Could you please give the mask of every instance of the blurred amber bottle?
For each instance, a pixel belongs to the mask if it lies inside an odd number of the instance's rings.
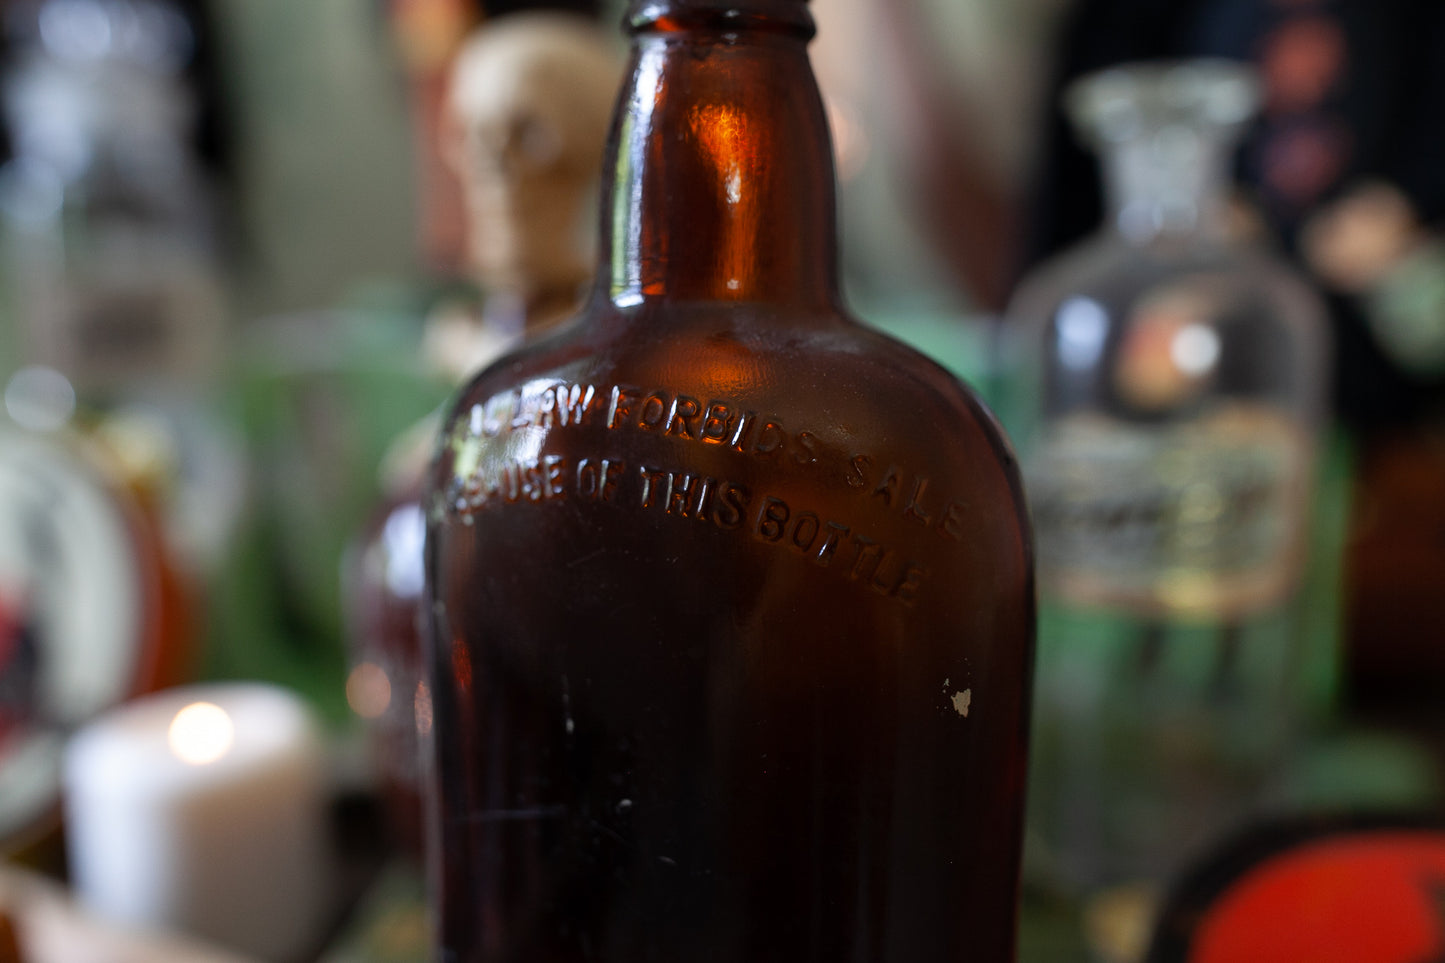
[[[833,169],[823,113],[805,49],[813,25],[802,0],[663,0],[633,5],[631,79],[622,94],[609,149],[599,277],[581,319],[489,366],[461,392],[444,431],[427,507],[428,639],[438,787],[431,850],[440,917],[438,959],[447,960],[1008,960],[1013,958],[1033,610],[1032,559],[1016,468],[1005,441],[976,398],[936,365],[851,320],[837,292]]]

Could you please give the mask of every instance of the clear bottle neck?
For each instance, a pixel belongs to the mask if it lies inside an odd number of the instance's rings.
[[[1117,234],[1130,243],[1143,244],[1172,239],[1217,242],[1225,238],[1229,184],[1229,141],[1222,142],[1201,131],[1183,126],[1166,126],[1144,132],[1124,142],[1109,144],[1100,157],[1105,181],[1108,223]]]
[[[719,3],[709,0],[674,0],[633,6],[631,71],[614,122],[605,177],[599,283],[611,301],[625,307],[649,301],[747,301],[820,308],[837,305],[837,263],[833,161],[822,102],[806,53],[813,26],[802,0]]]
[[[1259,88],[1252,72],[1243,65],[1218,61],[1187,61],[1174,63],[1129,65],[1086,77],[1068,91],[1067,106],[1082,134],[1099,155],[1106,188],[1109,227],[1124,240],[1137,244],[1171,241],[1221,242],[1226,238],[1230,164],[1240,131],[1257,106]]]

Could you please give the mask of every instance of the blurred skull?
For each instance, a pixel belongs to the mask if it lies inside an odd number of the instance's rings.
[[[451,78],[449,115],[444,134],[444,154],[459,176],[467,209],[470,257],[479,281],[493,291],[512,293],[524,299],[580,285],[592,274],[595,243],[595,210],[605,142],[621,75],[621,59],[609,33],[581,16],[539,12],[509,15],[481,26],[459,52]]]

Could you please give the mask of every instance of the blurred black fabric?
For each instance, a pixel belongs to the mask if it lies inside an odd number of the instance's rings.
[[[487,17],[497,17],[512,13],[533,10],[558,10],[579,13],[596,19],[600,17],[602,8],[601,0],[482,0],[480,6]]]
[[[193,49],[181,72],[181,81],[196,99],[196,111],[192,142],[196,156],[204,165],[212,178],[228,189],[235,171],[234,154],[228,96],[225,86],[225,66],[221,60],[215,18],[211,8],[213,0],[168,0],[191,28]],[[28,44],[35,42],[33,23],[42,0],[0,0],[0,78],[8,77]],[[0,122],[0,163],[12,156],[9,126]]]
[[[210,0],[175,0],[176,5],[190,23],[195,35],[195,51],[185,70],[186,81],[198,97],[199,107],[194,136],[198,155],[213,173],[229,182],[235,172],[235,157],[224,65],[220,58],[218,32]]]
[[[1026,231],[1023,271],[1095,230],[1103,218],[1099,174],[1092,155],[1079,144],[1059,104],[1062,93],[1073,80],[1099,69],[1130,61],[1209,56],[1260,63],[1270,39],[1286,27],[1300,24],[1343,42],[1339,70],[1322,98],[1302,110],[1270,103],[1240,148],[1238,174],[1241,188],[1263,216],[1285,253],[1295,255],[1299,229],[1314,210],[1364,179],[1384,179],[1402,190],[1426,224],[1437,229],[1445,215],[1445,3],[1433,0],[1097,0],[1078,0],[1062,28]],[[1348,297],[1330,296],[1336,355],[1335,405],[1341,420],[1364,433],[1416,422],[1445,401],[1445,384],[1412,377],[1389,360],[1374,343],[1356,306]],[[1308,177],[1271,177],[1271,152],[1296,141],[1309,145],[1317,156]],[[1305,56],[1329,57],[1328,51],[1306,51]]]

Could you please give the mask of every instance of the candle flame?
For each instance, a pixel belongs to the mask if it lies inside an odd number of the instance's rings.
[[[219,706],[205,702],[197,702],[183,708],[175,716],[168,730],[168,743],[173,754],[186,763],[199,766],[216,762],[230,750],[234,741],[234,726],[228,714]]]

